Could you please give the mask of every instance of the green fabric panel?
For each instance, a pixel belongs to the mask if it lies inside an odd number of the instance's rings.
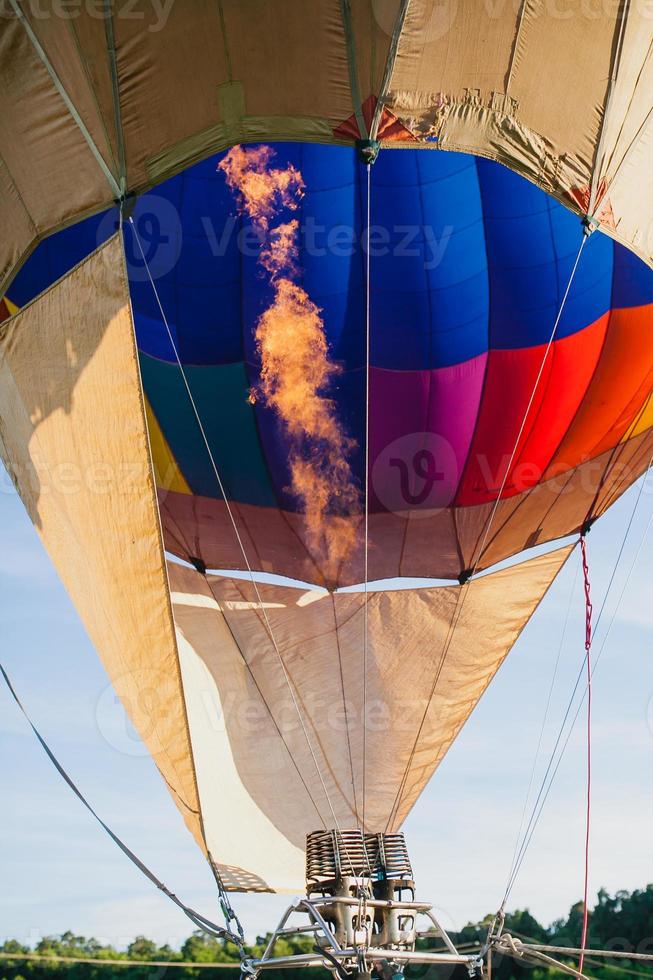
[[[249,387],[244,364],[240,362],[226,365],[185,367],[186,376],[216,464],[229,498],[239,502],[275,507],[277,502],[260,445],[253,408],[247,401]],[[219,487],[178,367],[140,353],[140,360],[144,389],[170,448],[193,493],[220,499]]]

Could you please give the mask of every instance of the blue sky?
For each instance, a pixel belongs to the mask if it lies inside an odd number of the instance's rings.
[[[4,472],[0,484],[0,622],[3,662],[37,725],[99,813],[178,895],[209,917],[218,915],[213,882],[158,774],[127,723],[108,686],[107,677]],[[405,825],[420,897],[433,901],[445,925],[455,927],[496,909],[505,886],[578,558],[574,553]],[[0,935],[30,942],[69,929],[123,946],[139,933],[176,945],[189,934],[193,926],[128,863],[55,773],[4,687],[0,688],[0,767],[2,786],[0,822]],[[653,848],[650,831],[653,814],[653,577],[647,536],[595,676],[594,697],[591,890],[641,887],[653,879]],[[582,895],[585,774],[584,730],[580,723],[574,733],[508,906],[527,907],[545,923],[562,914]],[[583,656],[583,606],[577,581],[536,780],[540,777]],[[600,605],[635,497],[632,489],[592,531],[589,538],[595,606]],[[595,646],[596,653],[632,559],[653,510],[653,481],[645,489]],[[250,936],[272,927],[288,900],[279,896],[235,896],[234,903]]]

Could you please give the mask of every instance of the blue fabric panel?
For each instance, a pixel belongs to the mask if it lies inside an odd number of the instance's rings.
[[[497,349],[513,349],[544,344],[549,340],[581,240],[583,232],[580,220],[533,185],[494,162],[478,159],[477,166],[482,195],[485,225],[491,302],[490,315],[490,347]],[[579,265],[556,333],[556,337],[563,337],[591,324],[610,308],[613,243],[602,234],[591,235]]]
[[[582,234],[580,220],[540,190],[497,163],[461,154],[402,149],[382,152],[372,170],[371,245],[372,365],[390,369],[419,370],[461,363],[487,350],[529,347],[547,342]],[[194,166],[138,200],[133,216],[183,363],[191,365],[226,364],[247,361],[255,374],[258,359],[253,337],[258,317],[271,300],[270,287],[257,262],[259,243],[250,222],[238,215],[236,204],[214,157]],[[301,230],[300,280],[322,312],[332,355],[347,370],[359,369],[364,361],[366,172],[351,148],[278,143],[275,165],[295,165],[302,173],[307,190],[295,215]],[[653,272],[633,254],[598,232],[588,242],[558,328],[560,338],[584,328],[610,309],[653,302]],[[51,237],[35,250],[8,291],[11,300],[21,306],[83,258],[115,230],[115,213],[91,217]],[[173,355],[143,263],[128,228],[126,248],[137,333],[142,352],[172,362]]]

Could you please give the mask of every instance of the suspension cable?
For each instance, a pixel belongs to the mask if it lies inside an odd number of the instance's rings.
[[[516,837],[510,869],[510,875],[514,868],[518,852],[534,781],[543,741],[546,724],[548,718],[562,653],[565,643],[573,601],[577,585],[580,565],[576,563],[574,576],[568,599],[564,622],[550,683],[535,753],[523,805],[519,827]]]
[[[580,958],[581,954],[585,951],[589,956],[611,959],[621,959],[633,961],[653,962],[653,953],[641,953],[631,952],[624,950],[611,950],[572,948],[563,946],[539,944],[540,943],[527,943],[519,942],[524,949],[561,954]]]
[[[510,932],[511,938],[517,937],[520,946],[542,951],[579,956],[581,951],[579,948],[545,944],[511,927]],[[653,953],[640,953],[623,950],[603,949],[589,949],[585,952],[590,956],[598,956],[602,958],[648,961],[653,962]],[[639,976],[650,976],[650,974],[639,974]]]
[[[586,668],[585,657],[582,662],[551,752],[520,848],[517,862],[509,876],[504,895],[500,908],[503,910],[525,857],[568,744],[583,703],[586,691],[584,691],[570,724],[563,742],[565,727],[572,710],[576,694]],[[616,577],[616,573],[625,549],[643,493],[647,478],[642,477],[640,484],[609,580],[594,626],[594,633],[596,634]],[[597,667],[608,637],[631,575],[642,548],[644,539],[653,521],[652,512],[644,536],[640,541],[615,607],[606,633],[603,638],[592,668],[592,676]],[[649,460],[647,471],[653,464],[653,454]],[[555,759],[562,741],[560,752]]]
[[[476,572],[487,542],[488,536],[503,494],[528,419],[550,351],[556,336],[559,325],[576,273],[582,253],[592,231],[590,225],[585,225],[580,243],[558,310],[539,368],[518,432],[516,440],[503,476],[499,492],[496,496],[493,507],[488,520],[479,550],[471,571],[470,580]]]
[[[534,960],[536,963],[540,962],[561,972],[579,978],[579,980],[592,980],[586,974],[582,973],[576,968],[570,966],[542,952],[525,947],[519,940],[514,940],[510,935],[504,935],[497,947],[498,951],[519,960],[525,958]]]
[[[653,524],[653,510],[649,516],[647,524],[640,539],[623,583],[616,603],[612,611],[609,623],[606,631],[602,638],[598,653],[595,659],[594,669],[596,667],[606,645],[616,618],[617,612],[620,606],[629,583],[632,573],[643,548],[644,543]]]
[[[515,930],[504,934],[487,950],[489,958],[492,948],[517,959],[540,956],[552,953],[576,958],[581,954],[581,949],[543,944],[524,936]],[[633,953],[622,951],[589,949],[585,962],[592,966],[622,974],[650,980],[651,974],[591,959],[588,956],[611,959],[618,959],[653,962],[653,955]],[[578,977],[578,970],[553,957],[547,956],[547,964],[550,968],[558,969],[567,974]]]
[[[592,614],[591,587],[587,554],[586,535],[582,534],[580,541],[584,587],[585,605],[585,656],[587,676],[587,759],[586,796],[585,848],[584,857],[584,886],[582,934],[581,939],[581,954],[578,967],[578,977],[582,976],[585,957],[589,916],[588,903],[591,801],[591,755],[592,677],[591,652],[592,642]]]
[[[239,530],[213,453],[167,318],[138,234],[133,218],[128,219],[170,343],[196,421],[221,495],[250,579],[264,622],[266,632],[278,659],[283,675],[321,786],[336,829],[343,843],[343,848],[355,877],[355,871],[353,862],[347,851],[346,845],[311,739],[276,638]],[[325,828],[326,824],[307,786],[307,792]]]
[[[134,960],[127,958],[122,959],[108,958],[78,957],[43,954],[33,952],[29,953],[16,953],[0,952],[0,961],[36,963],[43,965],[58,963],[91,965],[95,967],[120,967],[157,968],[166,970],[170,968],[187,969],[228,969],[233,971],[239,968],[239,964],[235,961],[231,962],[203,962],[184,960]]]
[[[239,949],[242,958],[245,958],[244,939],[239,921],[237,924],[239,931],[237,936],[228,928],[223,928],[197,912],[177,897],[141,860],[108,825],[99,815],[69,775],[35,725],[17,693],[3,665],[0,663],[0,673],[13,699],[26,720],[49,760],[64,781],[109,837],[148,880],[153,884],[190,919],[197,928],[216,937],[230,941]]]
[[[564,292],[560,301],[552,329],[548,339],[526,408],[497,494],[482,536],[480,548],[474,550],[472,567],[467,580],[458,591],[455,605],[432,686],[401,782],[394,801],[386,826],[386,831],[397,812],[417,747],[453,637],[461,617],[467,596],[485,548],[490,530],[496,514],[538,389],[566,304],[585,245],[592,232],[590,225],[584,225],[580,242]]]
[[[366,784],[367,750],[367,661],[369,626],[368,603],[369,557],[369,466],[370,460],[369,443],[370,395],[370,303],[371,286],[370,249],[371,233],[370,229],[371,213],[371,164],[369,161],[366,165],[367,177],[366,257],[365,264],[365,454],[364,465],[365,469],[364,488],[364,607],[363,630],[363,715],[362,792],[362,828],[364,834],[366,827]]]

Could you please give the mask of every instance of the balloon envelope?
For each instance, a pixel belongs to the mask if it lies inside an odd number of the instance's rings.
[[[408,150],[382,153],[373,169],[370,240],[371,298],[369,461],[369,579],[403,576],[455,578],[473,567],[481,569],[527,547],[567,535],[601,513],[649,463],[651,410],[648,406],[653,360],[649,326],[653,299],[653,272],[631,252],[598,232],[589,238],[575,275],[549,353],[543,358],[584,232],[579,220],[539,189],[495,163],[466,155]],[[252,568],[330,587],[363,580],[362,494],[353,495],[345,515],[355,521],[356,541],[340,562],[332,561],[322,541],[313,542],[304,521],[305,503],[292,489],[292,432],[265,399],[247,397],[261,385],[261,356],[256,339],[257,322],[272,301],[273,287],[260,268],[261,241],[253,222],[241,214],[218,166],[223,156],[200,163],[140,199],[133,217],[148,268],[129,224],[125,234],[131,293],[166,547],[174,555],[208,568],[245,569],[245,560],[232,529],[214,466],[238,517]],[[363,489],[365,454],[365,170],[352,149],[282,144],[275,147],[274,166],[301,171],[306,188],[298,212],[300,282],[319,309],[330,358],[339,368],[326,392],[351,441],[348,450],[353,485]],[[40,246],[9,289],[9,299],[20,307],[112,231],[116,218],[109,213],[68,229]],[[195,404],[188,399],[176,355],[184,366]],[[210,447],[209,455],[194,413],[197,409]],[[160,300],[175,344],[162,323]]]
[[[12,3],[0,21],[3,56],[0,107],[3,323],[0,329],[0,452],[115,686],[191,830],[232,889],[298,889],[305,833],[364,820],[368,831],[399,827],[569,554],[563,546],[494,570],[497,562],[586,528],[649,466],[653,449],[651,386],[653,376],[650,165],[653,26],[638,5],[621,4],[599,17],[537,5],[316,0],[313,4],[226,0],[217,4],[153,6],[136,18],[109,4],[101,18],[82,5],[71,20]],[[341,590],[395,577],[451,580],[421,587]],[[362,165],[354,144],[369,137],[382,145],[371,172]],[[125,197],[121,235],[114,200]]]

